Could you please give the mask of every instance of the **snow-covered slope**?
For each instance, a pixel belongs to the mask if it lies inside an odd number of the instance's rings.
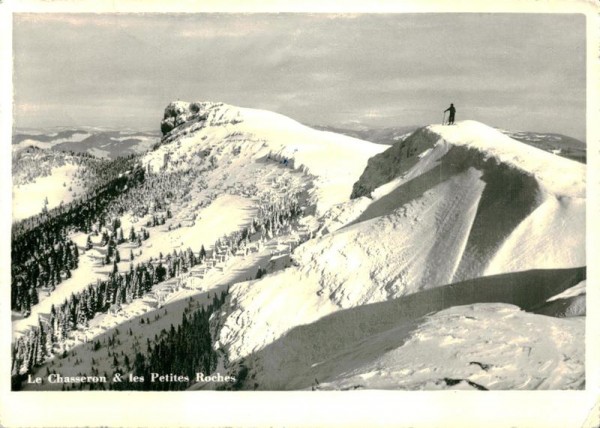
[[[165,138],[161,146],[139,158],[148,170],[161,173],[151,178],[154,196],[163,201],[162,192],[171,194],[161,208],[151,208],[150,213],[142,216],[126,211],[120,216],[121,228],[125,234],[133,227],[137,231],[147,226],[154,216],[162,217],[166,223],[149,228],[151,236],[140,245],[127,242],[117,245],[122,257],[116,268],[121,272],[127,271],[132,263],[143,263],[152,259],[157,260],[165,255],[190,248],[197,253],[202,245],[210,252],[217,240],[242,230],[255,220],[260,209],[299,200],[307,214],[326,209],[333,204],[349,200],[352,185],[364,168],[369,157],[383,150],[382,146],[335,134],[313,130],[279,114],[212,103],[203,103],[208,113],[202,122],[191,120],[174,129]],[[16,338],[36,324],[39,316],[47,316],[52,305],[58,306],[73,293],[81,292],[91,283],[105,279],[112,268],[101,263],[107,249],[100,245],[100,236],[92,237],[93,248],[85,251],[87,235],[83,233],[71,233],[69,237],[78,245],[81,252],[80,266],[69,278],[65,278],[52,293],[40,293],[40,303],[33,306],[28,318],[15,316],[13,331]],[[257,267],[267,265],[262,252],[289,251],[291,244],[270,235],[267,242],[252,242],[252,247],[235,260],[232,277],[245,279],[255,278]],[[49,170],[50,189],[59,197],[59,171]],[[298,243],[301,231],[294,230],[289,240]],[[245,259],[251,255],[261,254],[252,264]],[[188,278],[189,282],[206,291],[205,284],[200,285]],[[136,189],[127,198],[132,198],[144,190]],[[215,263],[215,269],[223,269],[221,260]],[[337,158],[329,159],[329,154],[341,152]],[[169,204],[170,213],[167,217],[165,204]],[[307,224],[316,219],[309,215]],[[88,331],[87,339],[95,336]]]
[[[384,146],[333,133],[315,130],[277,113],[231,106],[219,103],[201,103],[200,119],[191,119],[176,128],[167,135],[166,141],[178,140],[176,144],[165,144],[145,156],[144,163],[149,164],[156,171],[164,167],[166,172],[188,167],[203,158],[220,165],[220,170],[227,174],[226,180],[232,183],[245,183],[244,170],[258,161],[279,163],[309,175],[312,187],[311,202],[315,204],[317,213],[321,214],[334,205],[348,201],[353,185],[364,169],[370,157],[385,150]],[[222,159],[231,164],[230,168],[223,166]]]
[[[537,316],[521,311],[513,305],[493,303],[453,307],[421,318],[410,324],[398,324],[389,330],[369,337],[355,345],[351,352],[341,353],[316,365],[311,373],[320,383],[317,389],[360,389],[369,388],[418,390],[453,389],[482,390],[527,389],[581,389],[585,383],[584,360],[584,318],[560,319]]]
[[[293,254],[294,266],[250,284],[232,287],[229,307],[223,316],[218,343],[235,367],[241,361],[252,367],[258,383],[262,380],[265,388],[293,388],[290,378],[273,380],[273,372],[296,371],[294,360],[281,360],[281,353],[287,355],[294,346],[289,333],[299,326],[318,324],[327,331],[326,317],[334,313],[399,298],[465,280],[535,269],[577,268],[585,265],[585,166],[518,142],[483,124],[466,120],[451,127],[431,126],[417,131],[410,137],[371,159],[361,178],[354,187],[355,200],[335,207],[325,215],[322,236],[299,247]],[[484,301],[520,304],[518,296],[529,291],[525,288],[489,299],[486,294],[494,290],[474,287],[461,292],[454,305]],[[535,295],[529,308],[578,283],[582,277],[557,283],[551,275],[544,279],[554,294]],[[299,347],[325,349],[332,336],[306,335],[298,343]],[[332,327],[332,334],[348,335],[347,327]],[[356,315],[358,325],[373,322]],[[312,365],[318,363],[318,358],[307,357]],[[444,299],[448,297],[431,295],[427,298]],[[544,328],[549,328],[545,320],[539,319]],[[525,382],[524,388],[536,386]],[[561,387],[574,387],[567,382]]]
[[[438,148],[435,158],[436,163],[446,163],[445,167],[456,168],[463,165],[457,165],[459,159],[450,157],[452,151],[462,151],[460,158],[470,166],[484,167],[488,164],[514,169],[524,175],[534,176],[536,181],[545,191],[560,196],[585,197],[585,165],[556,157],[550,153],[519,142],[484,124],[469,120],[459,122],[452,126],[432,125],[421,129],[405,140],[397,143],[383,153],[369,160],[369,166],[354,187],[354,197],[367,195],[376,188],[407,172],[417,163],[423,163],[423,158],[432,157],[428,150],[434,147]],[[385,170],[386,175],[382,175],[381,169]],[[426,172],[420,168],[421,173]]]
[[[578,284],[557,295],[552,297],[537,307],[535,308],[535,312],[540,314],[557,317],[571,317],[586,316],[586,281],[583,281]]]
[[[21,220],[40,213],[44,209],[50,210],[60,205],[69,203],[85,192],[94,180],[96,174],[89,164],[95,159],[85,159],[86,164],[79,158],[70,154],[30,147],[13,154],[12,168],[13,188],[13,221]]]
[[[369,166],[354,187],[354,196],[372,192],[374,200],[355,222],[359,222],[386,214],[417,219],[433,215],[436,232],[429,232],[439,239],[463,222],[463,235],[453,235],[453,240],[462,239],[463,247],[448,274],[453,281],[489,274],[529,269],[580,266],[585,263],[585,166],[518,142],[483,124],[467,120],[454,126],[430,126],[419,131],[409,138],[369,161]],[[411,247],[410,252],[430,242],[434,238],[421,240]],[[448,185],[461,181],[456,188],[449,191]],[[460,200],[461,194],[471,195],[469,200]],[[400,236],[400,242],[413,239]],[[436,204],[427,203],[427,199],[434,199]],[[444,265],[451,262],[446,254]],[[413,227],[424,227],[421,221]],[[386,171],[386,177],[381,177],[381,171]],[[470,183],[467,177],[474,177]]]

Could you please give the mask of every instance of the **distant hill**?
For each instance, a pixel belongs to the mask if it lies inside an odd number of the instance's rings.
[[[499,129],[502,133],[514,139],[549,152],[556,154],[563,157],[581,162],[586,164],[586,143],[571,137],[560,134],[552,133],[529,132],[519,131],[510,131]]]
[[[111,161],[97,158],[87,154],[75,154],[58,151],[51,149],[42,149],[34,146],[25,148],[13,154],[12,162],[13,194],[13,220],[18,221],[38,214],[44,210],[50,210],[62,204],[66,204],[81,196],[98,184]]]
[[[390,145],[407,136],[420,127],[418,126],[404,126],[380,128],[375,128],[353,129],[330,126],[321,126],[317,125],[312,127],[319,130],[337,133],[368,141],[379,144]]]
[[[52,148],[59,151],[71,151],[79,153],[86,153],[102,158],[113,159],[120,156],[127,156],[133,154],[142,154],[149,150],[159,139],[159,133],[150,131],[115,130],[102,128],[83,127],[71,129],[60,128],[32,130],[16,130],[13,136],[13,151],[18,151],[31,146],[45,149]]]

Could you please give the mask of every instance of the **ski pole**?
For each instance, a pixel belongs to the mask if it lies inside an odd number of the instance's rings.
[[[444,110],[443,115],[442,125],[445,125],[445,112]]]

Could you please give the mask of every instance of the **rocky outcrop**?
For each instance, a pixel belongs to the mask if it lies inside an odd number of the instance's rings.
[[[164,137],[174,129],[192,121],[207,120],[209,109],[214,106],[214,103],[206,103],[196,102],[192,103],[178,100],[170,103],[165,109],[163,119],[161,123],[161,130]]]
[[[187,102],[178,100],[170,103],[165,109],[163,119],[161,123],[161,129],[163,136],[162,142],[168,142],[177,137],[178,134],[186,135],[188,133],[206,126],[218,126],[230,124],[234,125],[242,122],[241,113],[239,109],[228,106],[223,103],[209,102]]]
[[[354,184],[351,196],[352,199],[358,198],[362,196],[370,196],[372,191],[381,185],[389,182],[403,173],[416,164],[419,159],[418,155],[428,149],[432,148],[439,139],[439,136],[433,133],[426,128],[420,128],[404,140],[397,142],[385,151],[369,159],[365,170],[358,181]]]
[[[176,127],[184,123],[187,121],[187,117],[190,112],[190,103],[182,101],[173,101],[165,108],[163,120],[161,123],[161,129],[163,136],[167,134],[171,131]]]

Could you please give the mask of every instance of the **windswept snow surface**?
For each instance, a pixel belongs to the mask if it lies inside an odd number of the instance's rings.
[[[584,318],[562,319],[538,316],[521,311],[514,305],[488,303],[453,307],[419,319],[409,329],[404,323],[359,342],[351,352],[344,352],[314,366],[312,373],[320,383],[317,389],[362,389],[366,388],[419,390],[450,389],[492,390],[521,389],[581,389],[585,384],[584,361]]]
[[[218,346],[225,350],[232,363],[241,362],[252,370],[261,389],[300,389],[312,386],[316,373],[311,369],[323,361],[338,358],[342,351],[349,354],[362,352],[356,347],[372,336],[396,329],[409,333],[425,315],[457,306],[497,302],[516,305],[527,310],[533,310],[538,304],[581,282],[585,274],[584,268],[557,270],[540,270],[506,274],[479,278],[411,293],[401,297],[341,308],[335,305],[330,295],[322,293],[314,282],[295,270],[295,275],[282,273],[270,275],[249,286],[233,286],[230,291],[230,311],[220,332]],[[572,327],[581,330],[575,335],[577,355],[583,355],[584,341],[583,337],[584,321]],[[552,318],[540,315],[531,315],[531,319],[544,328],[553,324]],[[516,334],[512,339],[528,347],[527,340]],[[492,352],[486,343],[470,343]],[[428,350],[419,359],[427,361]],[[393,350],[394,340],[386,346]],[[490,323],[487,328],[492,330],[496,324]],[[326,378],[321,372],[320,381]],[[558,356],[552,353],[550,359]]]
[[[302,245],[293,252],[294,267],[268,276],[247,287],[233,287],[217,345],[226,352],[233,368],[241,361],[251,366],[262,389],[290,389],[306,387],[313,374],[293,380],[299,363],[293,353],[311,355],[312,349],[327,348],[326,341],[339,342],[335,335],[349,335],[346,326],[333,327],[329,335],[319,336],[313,328],[296,342],[290,335],[298,326],[316,326],[326,317],[341,311],[400,298],[461,281],[535,269],[578,268],[585,265],[585,166],[515,141],[489,126],[467,120],[454,126],[428,126],[372,159],[361,179],[364,184],[354,187],[356,199],[333,207],[325,216],[321,236]],[[581,388],[580,375],[542,383],[515,375],[511,381],[494,381],[497,388]],[[455,305],[482,301],[518,304],[519,296],[532,290],[523,287],[496,300],[485,297],[490,290],[473,287],[456,300]],[[579,282],[575,282],[566,281],[541,300],[527,302],[530,309]],[[517,320],[533,317],[541,330],[563,327],[549,327],[555,321],[536,315],[518,315]],[[583,338],[583,321],[564,324],[576,338]],[[438,384],[429,379],[406,388],[437,388]],[[362,320],[358,311],[355,322],[359,325],[376,322],[377,317]],[[417,318],[410,317],[396,328],[405,329]],[[572,360],[574,372],[579,373],[584,369]],[[358,188],[371,194],[371,199],[355,192]],[[492,310],[489,325],[493,325],[497,314]],[[584,352],[582,339],[577,342],[578,352]],[[287,373],[278,378],[272,372]],[[549,275],[544,281],[555,284]],[[498,338],[509,333],[499,331]]]

